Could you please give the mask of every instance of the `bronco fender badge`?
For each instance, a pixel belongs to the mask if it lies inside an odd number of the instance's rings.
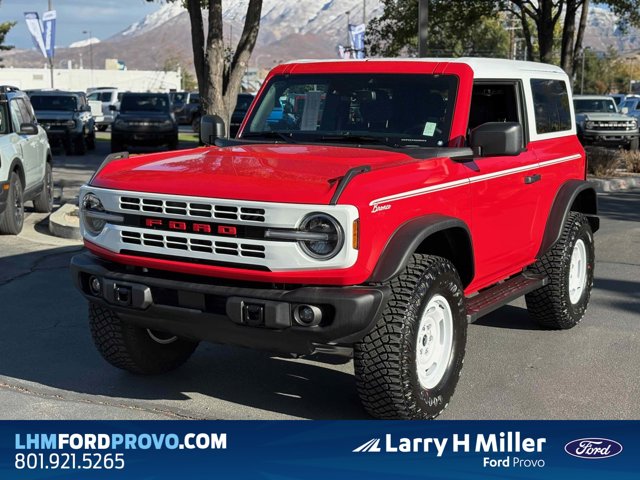
[[[391,206],[390,204],[382,205],[374,204],[371,213],[376,213],[380,211],[388,210],[392,207]]]

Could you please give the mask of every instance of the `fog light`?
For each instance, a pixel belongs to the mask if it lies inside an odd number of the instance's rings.
[[[101,282],[99,278],[95,276],[91,276],[89,280],[89,285],[91,293],[96,296],[100,296],[102,291],[102,287]]]
[[[294,320],[300,325],[308,327],[313,326],[320,324],[322,317],[322,313],[321,309],[315,306],[307,305],[300,305],[295,308],[293,312]]]

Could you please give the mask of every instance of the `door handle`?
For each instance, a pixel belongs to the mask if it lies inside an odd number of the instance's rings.
[[[541,180],[541,175],[539,174],[533,174],[535,175],[525,176],[524,179],[524,183],[527,184],[532,184],[536,182]]]

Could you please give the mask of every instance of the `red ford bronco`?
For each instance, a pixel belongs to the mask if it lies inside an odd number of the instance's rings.
[[[81,192],[81,223],[87,252],[73,257],[71,268],[76,285],[89,301],[89,321],[96,346],[106,360],[117,367],[140,374],[165,372],[182,364],[202,340],[296,355],[319,353],[353,354],[358,392],[368,413],[381,418],[434,418],[451,400],[463,364],[468,323],[525,294],[530,315],[547,329],[570,329],[584,317],[593,283],[594,249],[593,233],[599,228],[595,191],[585,180],[585,155],[576,135],[569,80],[560,68],[542,64],[490,59],[308,61],[284,64],[271,71],[234,140],[225,138],[225,123],[215,115],[202,118],[202,148],[128,158],[126,153],[108,157]]]

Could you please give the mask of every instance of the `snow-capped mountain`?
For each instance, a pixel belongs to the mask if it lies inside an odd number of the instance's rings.
[[[259,39],[251,60],[251,67],[270,68],[280,62],[297,58],[337,58],[336,45],[347,42],[347,22],[354,24],[362,22],[364,5],[366,5],[366,16],[368,21],[382,13],[381,0],[264,0]],[[117,58],[125,62],[129,69],[163,69],[168,64],[178,63],[193,72],[189,15],[179,2],[164,4],[155,11],[112,37],[92,45],[94,64],[101,65],[105,58]],[[597,51],[604,51],[610,46],[622,53],[636,52],[640,55],[640,30],[632,28],[623,33],[616,26],[617,18],[610,10],[593,5],[590,10],[588,27],[585,36],[585,45]],[[223,13],[225,42],[236,43],[242,30],[248,0],[223,0]],[[3,54],[4,64],[8,66],[42,66],[42,58],[36,51],[12,50]],[[71,61],[77,65],[80,54],[89,54],[87,39],[74,43],[72,49],[57,49],[56,62]]]
[[[81,48],[86,47],[90,45],[94,45],[100,43],[99,39],[95,37],[91,37],[91,38],[74,42],[69,45],[68,48]]]

